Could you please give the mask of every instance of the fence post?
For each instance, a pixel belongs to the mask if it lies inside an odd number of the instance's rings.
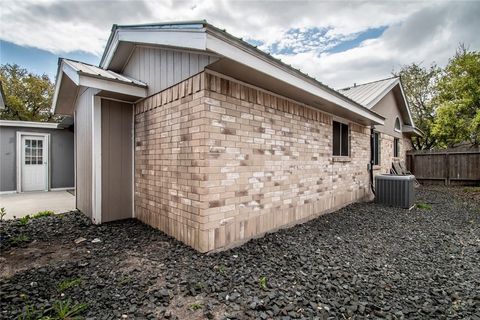
[[[446,152],[445,154],[446,158],[445,163],[446,161],[445,169],[446,167],[446,178],[445,183],[448,187],[450,184],[450,167],[449,152]]]

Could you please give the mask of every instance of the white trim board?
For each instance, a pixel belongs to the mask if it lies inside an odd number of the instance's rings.
[[[50,188],[50,191],[64,191],[75,190],[75,187],[63,187],[59,188]]]
[[[34,128],[55,129],[64,129],[60,127],[60,123],[38,122],[28,121],[6,120],[0,120],[0,126],[11,127],[15,127]]]
[[[101,98],[98,96],[92,96],[92,147],[93,145],[92,154],[92,216],[94,223],[99,224],[102,222],[101,205],[102,207],[102,168],[101,164],[102,160],[101,155]]]
[[[10,191],[0,191],[0,195],[13,194],[17,193],[17,192],[16,190],[12,190]]]

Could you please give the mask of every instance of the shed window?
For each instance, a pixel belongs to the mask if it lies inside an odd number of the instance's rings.
[[[380,141],[380,135],[378,132],[374,132],[374,136],[373,151],[373,164],[375,165],[379,165],[380,163],[381,146]]]
[[[401,127],[399,118],[397,117],[395,121],[395,131],[399,132],[401,131]]]
[[[333,120],[333,156],[349,156],[349,128],[347,124],[341,123]]]
[[[394,157],[399,157],[399,153],[400,147],[399,140],[398,138],[394,138],[394,147],[393,154],[394,152]]]

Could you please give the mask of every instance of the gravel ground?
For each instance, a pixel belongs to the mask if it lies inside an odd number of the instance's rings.
[[[91,225],[79,212],[35,219],[22,226],[19,221],[2,222],[1,257],[0,264],[1,318],[15,319],[27,309],[49,308],[57,301],[71,300],[71,305],[84,302],[89,306],[81,314],[88,319],[149,318],[192,319],[307,318],[311,319],[374,318],[400,319],[431,318],[480,319],[480,203],[456,190],[441,188],[423,188],[417,191],[418,203],[425,203],[427,208],[409,211],[385,207],[371,203],[355,204],[301,225],[286,229],[249,242],[238,248],[210,255],[202,255],[160,232],[134,220],[129,220],[97,226]],[[87,239],[77,244],[74,240],[81,237]]]

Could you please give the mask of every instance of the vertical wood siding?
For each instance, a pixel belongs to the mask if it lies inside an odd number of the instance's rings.
[[[126,75],[144,82],[148,85],[148,95],[152,95],[188,78],[202,71],[208,65],[219,59],[212,56],[201,54],[145,47],[137,46],[133,53],[123,72]]]
[[[133,105],[124,103],[107,100],[102,100],[101,122],[102,126],[102,202],[102,222],[118,220],[132,217],[132,200],[133,196],[132,183],[132,125]]]
[[[92,219],[92,112],[93,108],[92,106],[93,96],[97,93],[96,89],[90,88],[81,93],[77,100],[76,109],[75,127],[76,155],[77,159],[76,163],[77,181],[76,189],[77,205],[77,209],[78,209]]]

